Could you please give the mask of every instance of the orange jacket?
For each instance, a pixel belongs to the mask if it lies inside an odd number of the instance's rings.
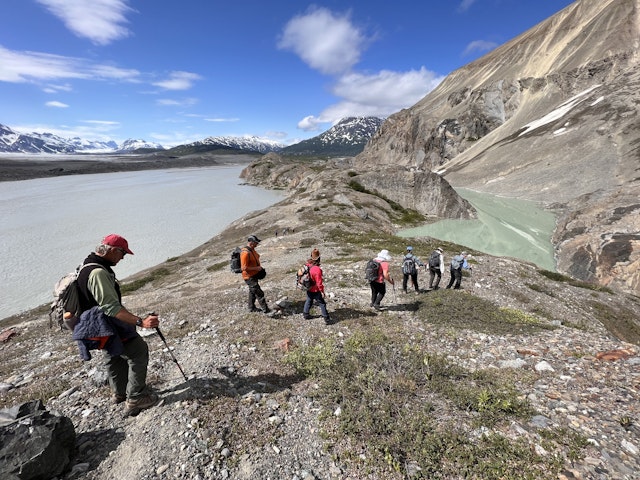
[[[251,248],[247,246],[242,249],[240,255],[240,260],[242,272],[242,277],[245,281],[260,271],[261,268],[260,263],[260,256],[255,250]]]

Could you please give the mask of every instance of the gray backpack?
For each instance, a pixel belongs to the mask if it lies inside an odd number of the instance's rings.
[[[402,267],[403,274],[412,275],[416,274],[417,273],[416,264],[415,260],[411,254],[409,254],[404,257],[404,259]]]
[[[434,251],[431,255],[428,263],[430,268],[436,269],[440,268],[440,254],[438,251]]]
[[[98,266],[103,269],[104,267],[97,263],[88,263],[83,265],[79,265],[76,270],[65,275],[55,284],[53,292],[54,297],[49,314],[51,328],[55,319],[61,330],[67,329],[73,331],[76,322],[81,313],[79,288],[77,280],[81,270],[89,266]]]

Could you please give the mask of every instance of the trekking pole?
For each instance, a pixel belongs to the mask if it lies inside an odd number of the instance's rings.
[[[163,342],[166,346],[168,351],[174,362],[176,364],[185,380],[186,381],[188,382],[188,379],[185,373],[170,348],[164,336],[160,330],[159,327],[155,327],[155,329]]]
[[[395,281],[392,285],[393,289],[392,289],[393,291],[394,303],[398,304],[397,303],[396,294],[395,283]]]
[[[164,336],[159,327],[155,327],[155,329],[157,333],[167,348],[168,351],[174,363],[176,364],[185,380],[186,381],[188,382],[188,379],[186,375],[176,358],[168,344],[165,337]],[[155,312],[150,312],[152,313],[148,313],[148,315],[158,316]]]

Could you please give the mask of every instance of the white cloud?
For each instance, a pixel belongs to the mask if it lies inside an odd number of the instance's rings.
[[[27,134],[32,132],[43,133],[50,133],[65,138],[71,138],[78,137],[90,140],[97,140],[108,141],[112,139],[110,134],[120,126],[120,122],[92,120],[83,123],[89,123],[89,125],[66,126],[48,125],[19,125],[10,127],[15,131]]]
[[[194,73],[181,71],[175,71],[170,73],[168,79],[153,83],[153,84],[167,90],[186,90],[192,88],[194,82],[203,78],[199,75]]]
[[[46,80],[75,79],[93,80],[108,79],[117,79],[131,81],[137,80],[140,74],[137,70],[129,69],[123,69],[108,65],[88,64],[85,60],[81,59],[31,51],[12,51],[0,46],[0,81],[15,83],[32,82]],[[71,89],[70,85],[63,86],[48,85],[49,90],[54,88],[67,91]]]
[[[347,116],[387,116],[416,103],[439,83],[444,78],[425,69],[397,72],[386,70],[373,74],[359,73],[351,69],[359,62],[362,52],[371,40],[361,30],[352,24],[348,14],[339,15],[325,8],[311,8],[307,13],[292,18],[285,27],[278,45],[281,49],[291,50],[310,66],[324,74],[337,76],[335,82],[331,88],[332,93],[341,100],[325,109],[320,114],[307,116],[298,122],[298,128],[307,131],[321,130],[322,124],[334,123]]]
[[[204,121],[211,122],[219,123],[232,122],[236,122],[240,120],[239,118],[204,118]]]
[[[51,84],[44,87],[43,88],[43,92],[48,93],[57,93],[61,91],[68,92],[72,91],[72,87],[68,84],[62,85],[60,85]]]
[[[462,1],[458,7],[458,12],[465,12],[470,9],[470,7],[474,4],[476,0],[462,0]]]
[[[63,108],[67,108],[70,106],[68,105],[58,101],[50,101],[45,103],[45,105],[48,107]]]
[[[158,99],[156,102],[157,105],[162,106],[170,106],[189,107],[194,105],[198,103],[198,100],[194,98],[186,98],[181,100],[169,99]]]
[[[444,77],[429,71],[423,67],[419,70],[414,70],[407,72],[396,72],[384,70],[374,75],[366,75],[358,73],[353,73],[340,77],[332,89],[332,93],[343,100],[326,108],[317,116],[307,116],[298,123],[298,128],[307,131],[321,130],[323,123],[334,123],[347,116],[373,116],[384,117],[415,104],[438,85]]]
[[[465,56],[478,52],[484,53],[492,50],[498,46],[498,44],[494,42],[481,40],[477,40],[469,43],[464,50],[462,55]]]
[[[88,120],[84,122],[87,123],[94,125],[106,127],[110,127],[119,126],[120,122],[113,121],[95,120]]]
[[[36,0],[62,21],[69,30],[79,37],[87,38],[96,45],[106,45],[116,40],[130,36],[130,31],[123,25],[128,22],[124,14],[134,11],[125,0]]]
[[[315,131],[320,130],[321,126],[323,122],[321,119],[314,116],[307,116],[297,123],[297,127],[304,131]],[[325,120],[325,123],[329,121]]]
[[[368,41],[362,32],[351,23],[348,14],[341,15],[336,14],[325,8],[312,8],[305,14],[294,17],[286,25],[278,44],[279,48],[292,51],[312,68],[324,74],[339,74],[348,70],[359,61],[362,49]]]

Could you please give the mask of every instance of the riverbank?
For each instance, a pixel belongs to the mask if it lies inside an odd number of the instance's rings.
[[[7,181],[13,181],[69,175],[91,174],[158,169],[179,168],[204,167],[227,164],[247,164],[261,156],[257,154],[206,153],[178,157],[159,154],[126,155],[114,154],[36,155],[23,154],[25,155],[5,154],[0,155],[0,182]]]

